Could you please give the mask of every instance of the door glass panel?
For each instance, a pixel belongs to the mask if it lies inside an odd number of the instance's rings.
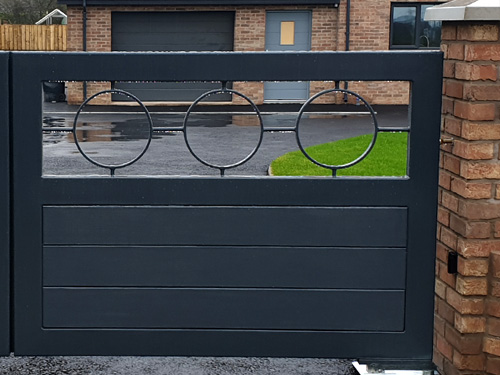
[[[294,45],[295,41],[295,22],[291,21],[284,21],[282,22],[281,23],[281,35],[280,44],[283,45]]]

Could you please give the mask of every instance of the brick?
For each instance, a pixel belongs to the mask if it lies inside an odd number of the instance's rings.
[[[436,301],[436,310],[438,315],[446,321],[451,324],[454,324],[455,311],[447,302],[443,300],[438,298]]]
[[[480,121],[495,120],[495,104],[491,103],[475,103],[460,101],[455,101],[453,114],[457,117],[468,120],[475,121]]]
[[[464,90],[464,86],[462,82],[458,81],[450,80],[445,80],[445,85],[444,83],[445,91],[445,95],[446,95],[450,97],[462,99],[463,97]]]
[[[441,36],[442,40],[456,40],[457,36],[457,27],[455,24],[445,23],[442,25]]]
[[[485,80],[496,81],[497,79],[497,67],[494,65],[480,65],[472,63],[456,62],[454,66],[455,70],[455,78],[463,80],[476,81],[480,80],[487,81]]]
[[[490,335],[500,337],[500,319],[498,318],[489,317],[487,320],[487,326],[486,324],[487,329],[486,332]]]
[[[456,196],[445,191],[443,191],[442,194],[442,206],[454,212],[458,212],[458,199]]]
[[[496,251],[500,249],[500,241],[496,240],[471,240],[467,239],[459,238],[457,242],[457,252],[461,255],[466,258],[487,258],[492,251]]]
[[[436,247],[436,255],[438,259],[445,263],[447,262],[448,256],[448,252],[449,252],[448,248],[444,246],[441,242],[437,242]]]
[[[444,154],[442,158],[443,160],[443,168],[446,170],[456,174],[460,174],[461,166],[461,164],[460,159],[456,157],[449,154]]]
[[[500,357],[500,338],[488,337],[487,336],[484,340],[484,351],[487,353],[495,355]]]
[[[441,234],[440,239],[445,245],[449,247],[453,250],[456,250],[457,246],[457,235],[453,232],[446,228],[442,228],[441,230]]]
[[[438,279],[436,279],[435,284],[435,292],[440,298],[445,299],[446,297],[446,289],[447,287],[445,283]]]
[[[460,178],[453,178],[450,183],[451,191],[465,198],[474,199],[486,199],[491,198],[492,194],[492,183],[484,183],[470,182]]]
[[[445,118],[444,119],[444,129],[446,133],[457,136],[461,136],[462,131],[461,126],[462,128],[462,120],[453,117],[447,117]]]
[[[438,271],[439,279],[443,281],[445,283],[454,288],[455,288],[456,280],[456,275],[448,273],[448,269],[446,263],[439,263],[437,264],[438,268]]]
[[[492,251],[490,255],[490,275],[495,278],[500,278],[500,252],[496,251]]]
[[[485,307],[484,298],[473,297],[463,296],[459,294],[455,291],[449,288],[448,288],[446,292],[446,300],[450,306],[451,306],[461,314],[466,315],[482,315]]]
[[[471,370],[480,371],[484,369],[486,362],[486,358],[484,354],[472,355],[463,355],[457,351],[455,351],[453,357],[453,363],[458,369],[463,370]]]
[[[488,294],[488,283],[486,278],[480,278],[464,277],[459,275],[456,280],[456,291],[462,295],[474,296],[484,296]]]
[[[464,61],[482,61],[480,60],[488,61],[486,60],[493,61],[500,61],[500,44],[483,44],[475,43],[473,44],[465,45],[464,54]]]
[[[498,298],[489,298],[486,302],[486,313],[494,317],[500,317],[500,299]]]
[[[444,365],[444,357],[437,349],[436,344],[434,344],[433,353],[433,360],[432,358],[433,363],[437,366],[438,369],[442,369]]]
[[[438,222],[446,226],[449,226],[450,218],[450,213],[446,210],[441,207],[438,207]]]
[[[481,354],[482,352],[482,344],[483,334],[461,334],[451,326],[446,327],[445,337],[449,344],[451,345],[462,354],[472,355]]]
[[[485,143],[467,142],[455,140],[453,144],[453,154],[462,158],[472,160],[488,160],[493,158],[494,154],[494,144],[490,142]]]
[[[441,170],[439,172],[439,185],[445,189],[448,190],[450,190],[451,186],[451,175],[445,171]]]
[[[469,239],[475,238],[476,239],[482,239],[490,237],[491,228],[491,224],[488,222],[472,222],[452,214],[449,220],[450,222],[449,227],[456,232],[462,236]]]
[[[499,36],[498,26],[494,24],[475,24],[466,23],[458,25],[457,31],[457,40],[478,41],[497,41]]]
[[[460,176],[461,176],[467,179],[500,179],[500,163],[474,162],[476,161],[465,161],[460,164]]]
[[[500,358],[488,357],[486,361],[486,371],[488,374],[495,375],[500,375]]]
[[[446,78],[454,78],[455,76],[455,62],[447,60],[444,61],[443,70],[443,76]]]
[[[485,332],[486,328],[486,319],[483,317],[455,314],[455,319],[454,326],[458,332],[463,333],[481,333]]]
[[[492,279],[491,281],[490,279],[490,287],[489,294],[494,297],[500,298],[500,280],[496,280]]]
[[[446,340],[446,339],[439,334],[437,334],[436,337],[436,343],[435,345],[440,354],[444,355],[443,356],[451,361],[453,358],[453,348]]]
[[[444,365],[443,372],[440,374],[445,375],[461,375],[464,373],[461,371],[459,371],[453,363],[445,360],[444,363]]]
[[[450,98],[444,97],[443,96],[442,103],[442,108],[441,110],[442,114],[449,114],[453,115],[454,113],[454,100]]]
[[[498,85],[494,84],[489,85],[485,84],[468,84],[463,87],[463,98],[467,100],[476,101],[500,101],[500,88]]]
[[[462,124],[462,129],[461,136],[468,140],[500,140],[500,124],[476,123],[472,123],[465,120]]]
[[[446,52],[445,53],[445,59],[456,60],[464,60],[465,55],[465,51],[464,46],[462,43],[451,43],[453,44],[448,44],[448,47]]]
[[[459,256],[458,263],[458,271],[461,275],[466,276],[471,276],[482,277],[487,276],[489,269],[489,260],[486,258],[480,259],[482,258],[476,259],[467,259]]]

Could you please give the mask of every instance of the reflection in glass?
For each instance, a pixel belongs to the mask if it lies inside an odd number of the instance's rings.
[[[414,45],[415,38],[416,32],[416,7],[412,6],[407,7],[393,7],[393,18],[392,41],[392,45]]]
[[[441,39],[441,21],[425,21],[425,10],[435,5],[422,5],[421,9],[419,41],[419,47],[430,47],[439,48]]]

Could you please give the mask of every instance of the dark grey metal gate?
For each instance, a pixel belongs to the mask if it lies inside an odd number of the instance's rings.
[[[11,53],[13,218],[14,302],[13,351],[21,355],[190,355],[326,357],[358,358],[364,361],[413,361],[422,365],[431,363],[432,347],[434,261],[442,55],[436,52],[412,53],[187,53],[143,54]],[[86,81],[164,81],[359,80],[411,80],[411,119],[408,178],[309,178],[179,177],[163,178],[113,177],[42,177],[41,82],[49,80]]]
[[[10,267],[10,194],[10,181],[9,172],[10,148],[9,115],[9,53],[0,52],[0,160],[0,200],[0,355],[5,355],[9,353],[10,343]]]

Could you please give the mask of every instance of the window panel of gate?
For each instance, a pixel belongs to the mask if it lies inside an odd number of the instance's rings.
[[[43,176],[82,175],[123,176],[190,176],[197,175],[230,176],[323,176],[327,177],[358,176],[405,177],[407,173],[410,83],[406,82],[332,82],[328,81],[300,82],[72,82],[43,82]]]

